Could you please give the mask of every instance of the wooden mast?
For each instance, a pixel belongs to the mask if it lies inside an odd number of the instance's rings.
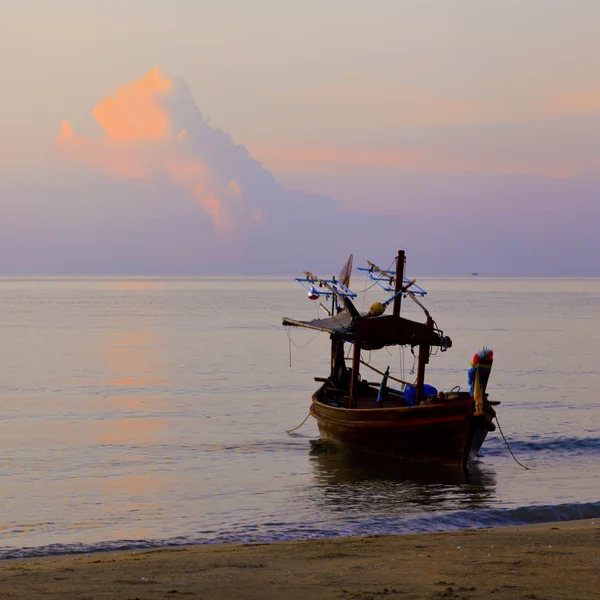
[[[420,344],[419,348],[417,376],[416,393],[416,397],[417,405],[424,401],[424,389],[425,367],[429,362],[430,346],[427,344]],[[433,321],[431,317],[428,317],[426,325],[433,332]]]
[[[401,302],[402,294],[398,293],[401,291],[403,284],[404,271],[405,257],[405,252],[399,249],[397,257],[396,265],[395,296],[393,304],[393,317],[400,317]]]
[[[350,393],[349,408],[356,407],[356,399],[358,388],[361,350],[360,340],[356,335],[354,338],[354,343],[351,378]]]

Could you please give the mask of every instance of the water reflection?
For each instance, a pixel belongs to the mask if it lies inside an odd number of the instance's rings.
[[[105,362],[105,372],[110,376],[105,386],[118,390],[118,394],[106,396],[102,401],[114,417],[100,437],[105,443],[124,444],[142,444],[156,441],[156,434],[166,426],[162,417],[167,405],[165,398],[161,393],[153,394],[152,388],[166,385],[167,381],[162,371],[163,362],[159,355],[159,339],[155,332],[143,330],[136,331],[116,331],[110,332],[101,353]]]
[[[140,498],[147,497],[158,492],[164,492],[167,488],[166,481],[161,482],[152,474],[133,474],[126,477],[120,477],[107,482],[107,487],[114,489],[131,497],[138,497]]]
[[[132,279],[127,280],[112,280],[103,282],[103,287],[108,290],[115,291],[140,291],[161,290],[166,288],[165,283],[161,281],[138,280]]]
[[[110,396],[105,399],[107,407],[112,410],[123,411],[127,411],[137,413],[147,413],[159,410],[163,408],[167,408],[168,404],[167,400],[161,395],[125,395]]]
[[[109,515],[111,520],[122,511],[124,497],[129,511],[133,511],[138,518],[128,526],[133,527],[137,536],[143,537],[149,535],[147,520],[156,510],[153,499],[164,493],[168,486],[158,461],[149,462],[148,453],[150,448],[159,448],[167,427],[166,412],[169,406],[162,387],[168,385],[161,349],[162,339],[156,332],[149,329],[119,329],[108,332],[100,351],[104,365],[102,372],[106,374],[105,389],[115,391],[101,398],[103,419],[98,422],[100,426],[97,437],[105,447],[104,452],[110,454],[111,470],[107,477],[103,491],[102,511]],[[114,536],[126,535],[119,528],[118,523],[114,523]]]
[[[158,351],[159,344],[156,333],[149,331],[115,331],[110,333],[105,347],[102,352],[105,362],[105,370],[112,375],[106,385],[114,387],[136,387],[166,385],[166,381],[161,372],[162,362],[159,358]]]
[[[112,421],[108,430],[104,432],[102,439],[103,443],[114,444],[139,445],[157,442],[157,433],[164,428],[164,420],[156,419],[130,418]]]
[[[323,508],[346,513],[363,514],[367,513],[373,516],[400,516],[410,513],[421,513],[427,511],[482,509],[488,508],[494,503],[496,490],[495,474],[489,467],[473,466],[466,472],[461,469],[437,467],[370,456],[318,440],[311,442],[310,457],[318,489],[322,492],[316,500]]]

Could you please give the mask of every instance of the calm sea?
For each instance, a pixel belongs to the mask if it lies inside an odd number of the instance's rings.
[[[313,418],[292,435],[285,433],[306,418],[316,377],[327,375],[329,343],[326,335],[304,330],[291,330],[291,343],[280,323],[280,316],[311,318],[317,309],[298,286],[286,278],[101,279],[97,278],[0,279],[0,557],[178,544],[441,530],[600,516],[600,279],[490,279],[476,278],[419,280],[429,293],[425,300],[438,324],[455,342],[450,351],[433,356],[426,381],[441,390],[466,385],[469,360],[484,344],[495,349],[495,360],[488,391],[498,406],[500,424],[524,470],[512,460],[497,430],[487,438],[479,462],[466,473],[361,459],[320,443]],[[384,350],[365,356],[374,364],[410,378],[414,360],[409,350]],[[378,298],[373,289],[358,300],[359,309]],[[408,316],[420,317],[405,299]],[[365,289],[360,279],[352,287]]]

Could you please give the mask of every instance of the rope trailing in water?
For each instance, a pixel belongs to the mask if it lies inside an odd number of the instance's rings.
[[[495,418],[499,429],[499,430],[504,441],[512,457],[518,465],[519,465],[526,470],[530,470],[530,468],[524,465],[516,459],[516,458],[510,447],[510,446],[503,433],[498,419],[496,414]]]
[[[310,411],[304,420],[303,420],[301,424],[294,428],[289,430],[285,430],[287,431],[285,432],[289,434],[300,428],[308,419],[311,415]]]
[[[383,376],[386,374],[361,359],[360,363],[376,372],[377,373]],[[390,375],[388,375],[388,379],[392,380],[405,385],[413,386],[415,384],[394,377]]]

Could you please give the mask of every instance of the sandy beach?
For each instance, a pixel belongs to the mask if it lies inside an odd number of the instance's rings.
[[[517,527],[439,533],[291,541],[262,544],[210,545],[98,554],[57,556],[38,559],[8,560],[0,564],[0,598],[153,599],[166,598],[285,599],[327,598],[343,600],[440,598],[475,599],[597,599],[600,592],[600,520],[585,520]]]

